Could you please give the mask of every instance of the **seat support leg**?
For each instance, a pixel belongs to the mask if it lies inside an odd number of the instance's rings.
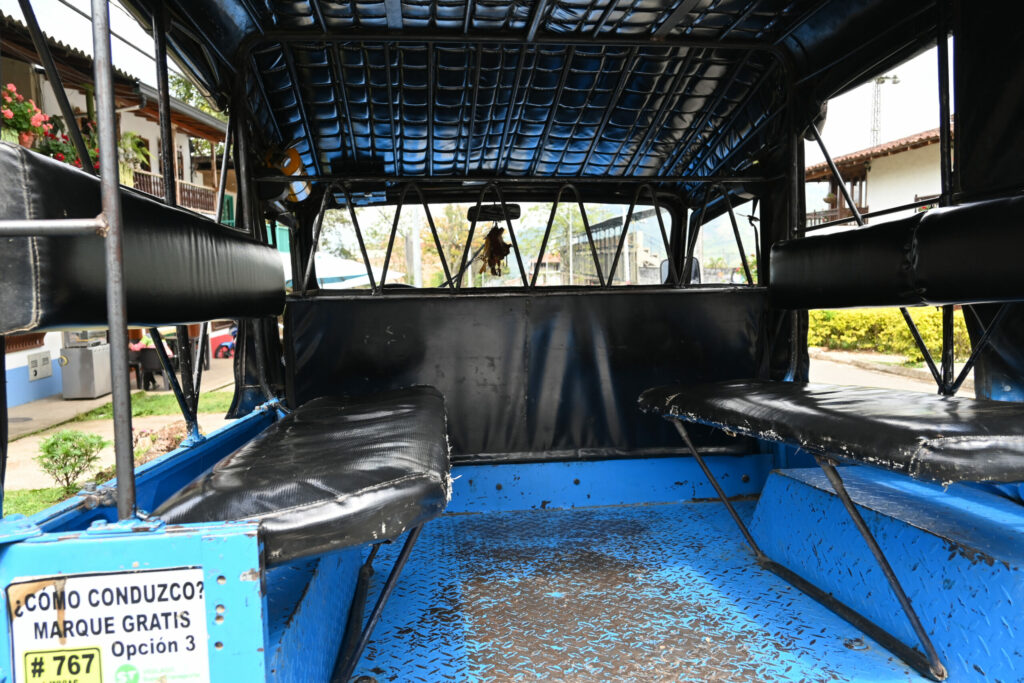
[[[944,680],[948,676],[927,633],[887,559],[850,496],[832,460],[815,454],[815,459],[825,474],[869,548],[901,606],[927,656],[929,674],[937,680]]]
[[[411,529],[407,538],[384,585],[371,613],[354,646],[346,656],[344,645],[337,662],[331,679],[333,683],[347,683],[351,677],[360,658],[372,634],[373,630],[379,621],[385,604],[394,590],[399,576],[422,529],[422,525]]]
[[[755,554],[759,562],[765,561],[768,559],[762,552],[747,527],[738,514],[714,476],[706,464],[703,458],[692,442],[684,426],[681,421],[673,419],[672,422],[682,438],[691,454],[695,459],[706,477],[727,509],[730,515],[739,528],[746,541]]]
[[[918,637],[928,654],[923,655],[859,613],[789,569],[773,561],[762,552],[689,437],[684,425],[679,419],[669,417],[686,445],[756,556],[759,565],[779,577],[826,607],[897,656],[921,674],[940,681],[947,677],[947,673],[940,661],[929,639],[884,556],[851,500],[831,461],[821,458],[817,458],[841,500],[869,545],[905,610]]]

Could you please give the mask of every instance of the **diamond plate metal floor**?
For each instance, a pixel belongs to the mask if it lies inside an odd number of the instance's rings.
[[[598,681],[841,681],[850,680],[893,681],[921,680],[915,673],[839,618],[775,576],[757,568],[721,503],[682,504],[449,515],[427,525],[358,667],[355,679],[383,681],[505,680]],[[395,543],[378,556],[374,588],[378,590],[401,544]],[[751,517],[754,502],[739,503],[743,516]]]

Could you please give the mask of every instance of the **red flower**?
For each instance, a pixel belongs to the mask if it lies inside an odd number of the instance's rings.
[[[100,168],[100,164],[99,162],[95,162],[94,165],[94,169],[99,170]]]
[[[55,159],[62,162],[65,161],[65,155],[59,152],[54,155]]]
[[[73,163],[76,167],[80,168],[83,166],[82,165],[80,160],[76,158]]]

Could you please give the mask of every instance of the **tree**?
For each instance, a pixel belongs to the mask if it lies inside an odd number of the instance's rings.
[[[212,107],[194,83],[180,75],[171,73],[169,77],[169,87],[171,96],[222,121],[227,121],[227,116],[222,112]],[[200,155],[209,156],[211,152],[211,145],[209,141],[198,138],[190,138],[190,143],[194,152]],[[219,155],[223,155],[223,143],[217,143],[215,152]]]

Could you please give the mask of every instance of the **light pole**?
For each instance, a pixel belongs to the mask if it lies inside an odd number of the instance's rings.
[[[879,76],[874,79],[872,109],[871,147],[880,145],[881,129],[881,85],[887,82],[895,85],[900,83],[898,75],[894,74],[890,76]]]

